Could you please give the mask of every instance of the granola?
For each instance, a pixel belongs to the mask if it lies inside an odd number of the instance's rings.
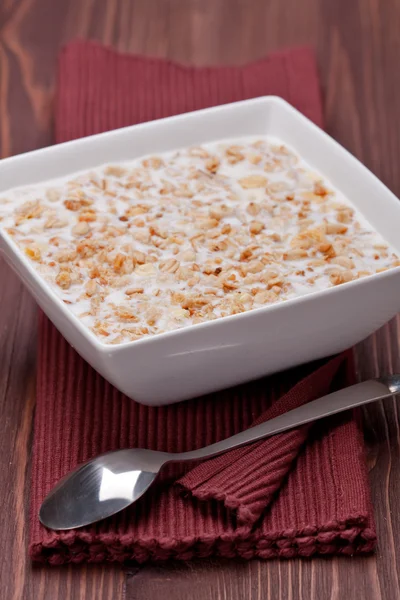
[[[400,265],[399,257],[348,201],[285,145],[268,136],[212,143],[114,165],[107,165],[42,185],[15,189],[0,199],[0,224],[73,313],[104,342],[117,344],[243,312],[351,281]]]

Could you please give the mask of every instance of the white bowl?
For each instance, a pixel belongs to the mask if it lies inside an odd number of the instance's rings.
[[[360,341],[396,314],[400,308],[400,267],[335,287],[248,312],[115,346],[104,344],[73,315],[39,275],[8,235],[0,229],[0,250],[31,292],[43,310],[78,353],[109,381],[128,396],[143,404],[154,405],[172,403],[231,386],[274,372],[338,352]],[[229,137],[249,135],[274,135],[296,150],[310,165],[320,172],[356,206],[387,242],[400,252],[400,202],[370,171],[318,127],[280,98],[265,97],[194,112],[125,128],[40,150],[0,161],[0,193],[13,187],[41,182],[109,162],[123,161],[144,155]]]

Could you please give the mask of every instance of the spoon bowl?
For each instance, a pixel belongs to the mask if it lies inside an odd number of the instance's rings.
[[[152,484],[168,457],[165,453],[143,449],[126,449],[100,455],[95,458],[79,466],[58,482],[48,495],[41,506],[39,514],[40,521],[51,529],[66,530],[87,525],[113,515],[127,507],[140,498]]]

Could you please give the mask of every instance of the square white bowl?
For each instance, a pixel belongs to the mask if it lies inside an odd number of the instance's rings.
[[[344,350],[366,337],[400,311],[400,267],[335,287],[248,312],[115,346],[104,344],[74,316],[40,276],[6,232],[0,228],[0,250],[31,292],[42,309],[78,353],[109,381],[128,396],[143,404],[156,405],[172,403],[231,386]],[[21,155],[0,161],[0,193],[14,187],[37,183],[110,162],[116,162],[220,139],[252,135],[272,135],[281,139],[324,176],[353,203],[390,245],[400,253],[400,202],[367,168],[324,132],[281,98],[265,97],[208,109],[112,131]]]

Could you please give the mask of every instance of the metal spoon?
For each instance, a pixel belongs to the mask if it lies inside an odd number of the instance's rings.
[[[40,509],[39,516],[41,523],[51,529],[66,530],[91,524],[110,516],[124,509],[140,498],[152,484],[162,467],[167,463],[209,458],[226,451],[328,416],[400,393],[400,373],[371,380],[348,387],[320,398],[224,440],[196,450],[182,453],[170,453],[141,449],[129,449],[113,451],[99,456],[78,467],[62,479],[46,497]]]

